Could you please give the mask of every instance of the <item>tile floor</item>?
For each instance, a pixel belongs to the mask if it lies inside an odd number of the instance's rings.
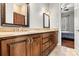
[[[51,56],[78,56],[79,55],[74,49],[62,46],[58,46],[48,55]]]

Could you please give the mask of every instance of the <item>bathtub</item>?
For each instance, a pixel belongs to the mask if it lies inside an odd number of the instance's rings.
[[[74,33],[69,31],[61,31],[61,37],[64,38],[70,39],[74,39]]]

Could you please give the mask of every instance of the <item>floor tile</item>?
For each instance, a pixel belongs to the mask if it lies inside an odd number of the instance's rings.
[[[78,56],[77,51],[76,53],[75,49],[70,48],[62,46],[58,46],[48,55],[51,56]]]

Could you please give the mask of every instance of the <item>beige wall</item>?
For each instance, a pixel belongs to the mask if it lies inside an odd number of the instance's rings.
[[[58,28],[58,32],[59,30],[58,35],[58,45],[61,45],[61,11],[60,4],[58,3],[51,3],[49,4],[50,16],[50,28]]]
[[[47,13],[46,10],[47,9],[48,11],[48,4],[46,3],[31,3],[30,6],[30,28],[43,28],[43,13]]]

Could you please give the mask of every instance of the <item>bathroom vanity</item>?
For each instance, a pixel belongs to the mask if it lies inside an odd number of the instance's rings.
[[[45,56],[49,54],[55,47],[57,45],[58,39],[57,41],[58,37],[57,39],[58,35],[58,30],[54,29],[55,28],[51,29],[46,29],[49,28],[50,28],[50,16],[48,14],[44,13],[43,14],[43,18],[42,16],[43,20],[43,29],[39,29],[35,30],[31,29],[33,30],[29,30],[25,29],[27,26],[28,28],[30,24],[29,23],[29,18],[30,14],[29,16],[30,10],[29,12],[30,8],[30,4],[28,3],[20,3],[18,4],[14,3],[16,4],[3,3],[2,5],[1,3],[1,13],[2,19],[1,17],[2,21],[1,19],[1,25],[5,27],[2,27],[5,29],[0,28],[0,55],[3,56]],[[13,29],[9,28],[9,25],[10,27],[14,27],[12,28]],[[25,27],[25,28],[18,28],[20,27]],[[8,27],[6,27],[7,25]],[[14,28],[15,27],[15,30]]]
[[[44,31],[39,30],[41,31],[32,31],[24,32],[23,34],[23,31],[21,35],[21,31],[19,34],[19,32],[15,33],[17,32],[13,33],[13,35],[9,35],[12,33],[9,34],[8,32],[6,37],[6,32],[4,36],[3,34],[2,37],[0,33],[0,55],[3,56],[45,56],[49,54],[55,47],[57,45],[58,39],[58,31],[56,30],[45,30],[47,31],[43,30]]]

